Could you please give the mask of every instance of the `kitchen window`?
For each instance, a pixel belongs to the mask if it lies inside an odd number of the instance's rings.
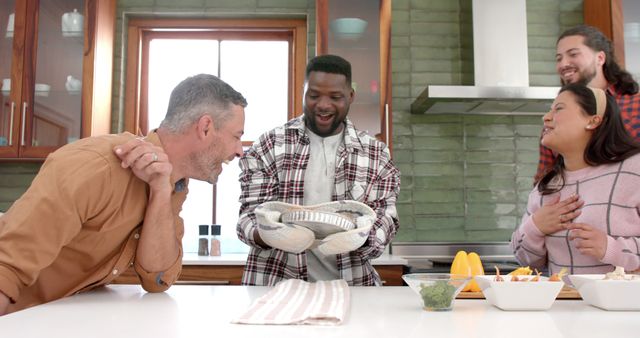
[[[209,73],[220,77],[245,96],[248,102],[245,112],[245,133],[242,140],[245,150],[261,133],[284,123],[295,115],[294,110],[302,105],[301,96],[305,62],[306,38],[305,23],[301,20],[183,20],[177,21],[132,19],[129,26],[129,44],[128,59],[135,61],[127,65],[126,93],[137,93],[136,97],[129,95],[125,98],[126,114],[125,130],[143,134],[159,126],[165,114],[171,90],[184,78],[200,73]],[[198,224],[221,224],[221,253],[248,253],[248,247],[237,239],[236,224],[238,219],[240,186],[238,180],[240,171],[237,159],[225,166],[216,186],[201,181],[191,180],[189,186],[189,194],[181,212],[185,225],[183,244],[185,253],[197,252]]]

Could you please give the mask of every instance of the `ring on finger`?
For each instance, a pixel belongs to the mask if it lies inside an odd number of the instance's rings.
[[[152,158],[151,162],[155,162],[158,161],[158,157],[157,153],[153,152],[155,153],[152,153]]]

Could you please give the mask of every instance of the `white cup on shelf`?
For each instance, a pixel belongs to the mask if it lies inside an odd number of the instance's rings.
[[[4,78],[2,81],[2,85],[1,90],[5,92],[9,92],[11,88],[11,79],[9,78]]]
[[[9,38],[13,37],[14,33],[14,22],[15,14],[13,13],[11,13],[8,18],[7,29],[6,33],[6,37]]]
[[[68,75],[66,79],[65,86],[66,90],[70,93],[76,93],[80,91],[82,87],[82,85],[81,80],[75,78],[71,75]]]

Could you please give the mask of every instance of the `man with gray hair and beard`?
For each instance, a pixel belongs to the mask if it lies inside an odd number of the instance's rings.
[[[63,147],[49,155],[29,188],[0,219],[0,315],[54,300],[110,283],[130,266],[134,267],[143,288],[149,292],[165,292],[175,281],[181,273],[183,224],[179,214],[186,196],[189,177],[215,184],[224,163],[242,155],[241,137],[243,133],[245,98],[226,83],[212,75],[200,74],[183,80],[172,92],[166,116],[158,129],[152,132],[143,139],[129,133],[85,138]]]

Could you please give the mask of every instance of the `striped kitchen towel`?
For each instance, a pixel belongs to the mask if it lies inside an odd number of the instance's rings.
[[[322,325],[340,325],[344,320],[349,307],[350,297],[348,284],[343,280],[322,281],[311,283],[296,279],[289,279],[279,283],[265,295],[257,299],[244,314],[232,321],[232,323],[245,324],[299,324]]]

